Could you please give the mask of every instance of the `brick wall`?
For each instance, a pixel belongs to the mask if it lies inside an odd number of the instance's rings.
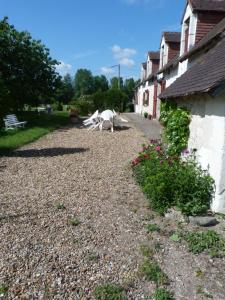
[[[169,48],[168,55],[168,62],[173,59],[173,58],[179,54],[180,50],[180,43],[168,43]]]
[[[225,13],[217,12],[206,12],[202,13],[198,13],[198,18],[196,36],[195,43],[199,42],[211,29],[225,17]]]
[[[159,69],[159,60],[152,60],[152,72],[153,74],[157,72]]]

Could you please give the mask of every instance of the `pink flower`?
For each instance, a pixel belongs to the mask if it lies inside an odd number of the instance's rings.
[[[182,155],[185,156],[189,154],[190,153],[188,149],[186,149],[182,151]]]
[[[156,149],[156,151],[161,151],[161,147],[159,146],[157,146]]]

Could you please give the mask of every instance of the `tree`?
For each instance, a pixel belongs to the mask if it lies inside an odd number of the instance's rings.
[[[104,92],[102,91],[107,91],[109,87],[107,78],[103,75],[99,76],[95,76],[94,79],[94,88],[95,92],[101,91]]]
[[[92,74],[91,71],[90,71],[86,69],[79,69],[76,73],[74,81],[74,83],[75,97],[78,98],[82,96],[89,95],[93,93],[94,91],[94,79]]]
[[[128,78],[130,79],[126,79],[124,83],[123,90],[126,94],[128,96],[129,100],[133,100],[132,99],[134,95],[134,91],[136,84],[134,79],[132,78]]]
[[[112,89],[119,89],[118,81],[118,77],[112,77],[110,81],[110,85]],[[120,87],[122,90],[123,86],[123,78],[120,77]]]
[[[60,80],[60,83],[58,88],[56,92],[56,97],[55,97],[57,101],[61,102],[64,104],[68,104],[72,99],[74,95],[74,91],[72,78],[71,75],[67,74],[66,74],[63,79]]]
[[[118,89],[109,89],[105,94],[105,107],[108,109],[114,109],[118,111],[123,112],[124,111],[126,107],[126,103],[128,102],[128,98],[126,94],[120,90]]]
[[[4,18],[0,23],[0,64],[1,76],[5,87],[8,91],[9,96],[13,101],[15,109],[23,108],[24,104],[37,104],[40,99],[48,98],[54,95],[57,86],[59,82],[59,76],[55,68],[58,62],[50,57],[49,49],[48,49],[42,44],[40,40],[34,40],[28,32],[20,32],[15,29],[14,26],[8,23],[8,18]]]

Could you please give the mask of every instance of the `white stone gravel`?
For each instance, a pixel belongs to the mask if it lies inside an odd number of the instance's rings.
[[[90,132],[82,128],[70,128],[63,130],[59,130],[42,138],[35,142],[15,151],[14,157],[6,157],[0,158],[0,273],[0,284],[5,283],[9,288],[7,299],[93,299],[93,290],[97,285],[107,282],[117,282],[124,285],[128,285],[128,299],[144,299],[144,293],[148,291],[149,285],[144,282],[140,283],[136,273],[139,261],[139,246],[146,238],[146,233],[141,221],[145,213],[145,202],[144,197],[139,188],[135,183],[128,165],[139,149],[143,139],[142,134],[134,128],[113,132]],[[73,226],[68,222],[72,218],[77,218],[81,223],[77,226]],[[65,210],[56,208],[62,202],[65,206]]]

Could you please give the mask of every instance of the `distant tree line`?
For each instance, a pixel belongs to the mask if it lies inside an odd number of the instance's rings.
[[[79,69],[73,78],[68,74],[62,78],[57,72],[56,67],[59,62],[52,58],[48,49],[38,40],[33,39],[27,31],[18,31],[13,25],[9,24],[8,18],[6,16],[0,23],[0,120],[6,114],[12,111],[24,110],[24,106],[38,107],[37,105],[50,103],[61,108],[64,104],[77,103],[84,107],[88,107],[88,111],[96,109],[113,108],[120,110],[125,110],[132,98],[133,94],[133,90],[136,84],[133,78],[127,79],[123,82],[122,77],[120,80],[120,89],[118,89],[118,78],[114,77],[109,82],[105,76],[94,76],[88,69]]]
[[[74,79],[68,74],[61,79],[61,86],[57,89],[56,100],[61,103],[66,104],[77,101],[87,101],[91,102],[92,109],[101,109],[112,108],[117,109],[121,111],[128,109],[133,97],[135,87],[137,83],[133,78],[125,79],[120,78],[120,86],[118,82],[118,77],[113,77],[109,82],[104,75],[97,76],[93,76],[90,70],[84,69],[79,69],[76,73]]]

